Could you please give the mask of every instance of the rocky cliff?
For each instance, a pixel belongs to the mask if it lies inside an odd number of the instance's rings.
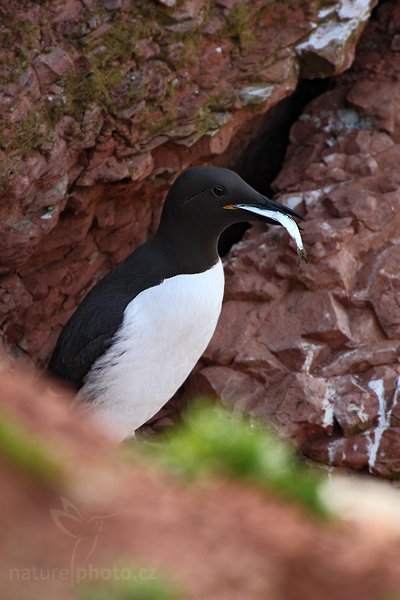
[[[350,65],[355,45],[374,0],[342,1],[323,7],[313,0],[296,0],[270,3],[263,0],[252,0],[244,4],[235,0],[166,2],[119,0],[76,0],[44,2],[23,1],[0,7],[0,109],[2,116],[0,131],[0,313],[3,337],[9,353],[44,364],[65,321],[93,283],[154,231],[165,192],[176,174],[188,165],[212,159],[236,143],[236,154],[243,154],[246,141],[257,133],[251,122],[294,90],[300,76],[319,77],[336,74]]]
[[[187,166],[204,162],[233,166],[246,156],[247,145],[264,131],[264,116],[294,91],[300,79],[332,77],[327,93],[315,99],[292,128],[285,164],[274,184],[281,200],[307,213],[304,237],[310,253],[310,264],[298,271],[285,232],[252,229],[226,258],[227,294],[219,329],[189,387],[215,394],[225,403],[267,418],[311,457],[334,464],[365,468],[385,476],[397,476],[400,470],[398,446],[398,356],[399,352],[397,270],[399,123],[399,8],[394,1],[383,2],[361,38],[354,66],[349,71],[357,42],[375,2],[366,0],[268,2],[255,0],[244,3],[233,0],[168,2],[117,0],[69,0],[65,2],[25,1],[0,7],[0,328],[6,352],[21,360],[44,366],[63,324],[93,284],[155,230],[164,195],[175,175]],[[260,180],[272,157],[259,164]]]
[[[389,2],[382,5],[364,33],[352,68],[333,81],[329,90],[311,102],[292,128],[285,163],[274,184],[280,201],[305,212],[304,240],[309,252],[310,264],[297,270],[286,232],[253,228],[226,259],[227,283],[226,299],[218,331],[205,356],[203,368],[191,379],[195,389],[216,394],[227,404],[268,419],[311,457],[329,464],[364,469],[381,476],[398,478],[400,471],[400,330],[399,326],[400,196],[400,85],[399,4]]]

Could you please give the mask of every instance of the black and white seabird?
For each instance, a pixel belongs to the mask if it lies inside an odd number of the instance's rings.
[[[200,166],[187,169],[176,180],[167,196],[156,235],[138,248],[94,287],[79,306],[61,332],[48,369],[57,377],[71,381],[78,391],[77,398],[106,423],[116,439],[121,440],[134,435],[134,431],[154,415],[173,395],[184,381],[206,348],[215,330],[221,309],[224,287],[223,267],[217,251],[218,238],[227,227],[237,222],[256,221],[283,225],[296,243],[299,258],[307,259],[298,228],[292,217],[303,218],[293,210],[263,196],[246,183],[233,171],[221,168]]]

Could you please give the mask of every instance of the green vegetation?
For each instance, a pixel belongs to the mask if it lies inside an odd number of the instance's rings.
[[[23,72],[28,68],[30,63],[29,56],[29,52],[34,48],[37,41],[37,33],[34,26],[29,20],[21,19],[16,20],[13,14],[0,8],[0,48],[5,52],[0,69],[0,85],[4,85],[16,81]]]
[[[64,478],[64,470],[62,462],[59,457],[54,456],[53,452],[18,424],[13,422],[9,417],[0,412],[0,457],[8,463],[22,471],[33,476],[49,487],[58,487]]]
[[[162,133],[168,130],[173,127],[176,122],[176,110],[171,110],[163,115],[161,118],[156,121],[150,122],[147,128],[149,133],[152,137]]]
[[[135,570],[126,568],[118,569],[118,577],[111,579],[104,579],[100,581],[82,584],[77,587],[77,592],[79,600],[179,600],[182,596],[175,587],[167,579],[153,575],[153,569],[149,569]]]
[[[196,403],[191,407],[181,425],[165,435],[165,444],[143,444],[144,448],[164,466],[189,479],[205,478],[216,475],[228,476],[244,480],[263,489],[275,492],[285,498],[301,504],[319,516],[326,515],[326,510],[319,498],[318,492],[320,481],[319,476],[299,460],[291,447],[278,438],[275,434],[258,423],[251,423],[248,419],[231,414],[219,407],[213,407],[206,403]]]
[[[218,128],[218,124],[215,116],[207,105],[204,105],[199,108],[195,117],[195,123],[197,132],[201,135],[205,135],[205,134]]]
[[[105,32],[98,38],[91,38],[90,34],[80,40],[81,50],[88,60],[90,67],[90,72],[83,77],[76,75],[71,75],[66,81],[66,94],[69,106],[72,102],[74,109],[74,116],[80,118],[86,106],[91,103],[100,105],[112,112],[116,109],[115,100],[113,96],[125,78],[132,59],[140,60],[140,53],[137,45],[141,39],[152,38],[152,28],[158,24],[134,11],[130,17],[121,13],[117,14]],[[148,91],[146,83],[139,84],[134,81],[124,81],[124,91],[121,90],[125,103],[130,104],[137,102],[146,97]]]
[[[104,34],[100,38],[100,40],[90,41],[86,44],[87,49],[92,56],[92,64],[98,68],[104,70],[104,75],[107,76],[105,70],[117,64],[123,64],[129,60],[134,56],[137,43],[141,37],[144,37],[148,32],[143,22],[133,19],[128,21],[120,18],[113,22]]]
[[[130,79],[129,72],[133,59],[140,61],[140,55],[138,44],[141,39],[152,38],[152,27],[158,24],[133,13],[130,18],[122,13],[117,15],[106,30],[100,37],[91,38],[90,34],[79,40],[80,50],[87,60],[87,72],[83,75],[78,72],[71,72],[64,80],[66,102],[64,108],[64,113],[72,114],[79,122],[87,107],[91,105],[98,105],[110,112],[115,112],[118,106],[122,104],[129,106],[145,98],[148,94],[148,84],[145,80],[138,82],[136,76]],[[161,96],[156,102],[160,105],[165,96]]]
[[[5,156],[0,162],[0,193],[6,190],[9,186],[13,178],[21,169],[21,159],[26,158],[31,150],[38,150],[44,153],[50,150],[55,139],[55,135],[51,125],[52,121],[51,115],[45,108],[38,111],[32,110],[20,121],[11,127],[9,123],[3,122],[0,126],[0,150],[4,152]]]
[[[0,127],[0,148],[10,153],[17,152],[20,158],[25,158],[31,149],[46,149],[51,141],[51,137],[47,115],[44,111],[37,111],[31,110],[26,117],[17,123],[14,127],[12,136],[9,135],[9,126],[4,125]]]
[[[235,93],[231,90],[223,90],[218,93],[211,96],[208,102],[208,105],[211,110],[218,111],[223,111],[232,108],[235,98]]]
[[[240,3],[234,5],[227,16],[227,26],[224,32],[237,41],[241,48],[248,49],[255,43],[254,28],[252,23],[251,16],[249,13],[249,5]]]
[[[198,59],[198,38],[195,33],[191,32],[191,34],[178,32],[171,32],[167,39],[167,53],[162,57],[172,68],[177,69],[193,66]],[[173,56],[170,55],[171,47],[173,50]]]
[[[138,41],[147,33],[144,22],[134,19],[127,21],[120,18],[112,23],[107,31],[101,36],[99,40],[90,41],[86,44],[85,53],[88,58],[93,69],[91,75],[93,79],[92,90],[96,93],[100,92],[100,96],[96,96],[93,100],[94,102],[101,101],[101,96],[103,96],[105,106],[111,110],[112,104],[110,96],[110,92],[118,87],[126,74],[126,69],[125,64],[134,56]]]
[[[99,104],[101,106],[111,109],[113,104],[108,91],[105,87],[101,79],[97,76],[95,72],[91,72],[81,76],[77,73],[70,73],[65,79],[65,94],[66,102],[56,108],[60,114],[70,114],[76,118],[78,122],[80,122],[87,108],[93,105]]]

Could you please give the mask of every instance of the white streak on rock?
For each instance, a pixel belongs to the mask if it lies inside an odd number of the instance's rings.
[[[369,382],[368,386],[375,394],[378,400],[378,423],[376,429],[375,427],[373,442],[370,436],[369,460],[368,463],[370,472],[372,470],[376,462],[379,447],[383,433],[388,428],[389,424],[385,394],[384,383],[382,379],[374,380]]]
[[[359,419],[361,423],[367,423],[369,418],[367,413],[363,404],[358,405],[354,403],[350,403],[348,406],[348,410],[352,413],[356,415]]]
[[[313,190],[309,190],[304,192],[299,192],[280,195],[279,200],[283,204],[294,210],[298,209],[302,202],[304,202],[307,209],[313,208],[321,199],[325,195],[333,190],[335,186],[331,185],[328,185],[321,188]]]
[[[320,346],[312,343],[302,342],[300,345],[301,350],[305,351],[305,359],[302,367],[302,371],[309,374],[312,363],[317,352],[320,348]]]
[[[333,426],[334,422],[334,408],[333,399],[336,393],[336,389],[334,385],[327,383],[325,395],[322,402],[324,413],[323,420],[323,424],[325,428]]]
[[[241,89],[239,93],[240,98],[245,106],[249,104],[255,104],[264,102],[270,98],[276,88],[272,85],[260,86],[253,85],[255,86],[248,86]]]
[[[371,4],[370,0],[341,0],[337,13],[339,19],[355,19],[362,22],[368,19],[370,15],[371,9]]]
[[[330,467],[334,466],[336,456],[340,447],[340,446],[344,445],[344,440],[343,438],[339,438],[331,441],[328,447],[328,464]],[[343,451],[343,458],[345,458],[345,454]]]

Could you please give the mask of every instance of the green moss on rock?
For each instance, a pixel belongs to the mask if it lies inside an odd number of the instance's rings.
[[[196,114],[195,119],[195,123],[197,132],[201,135],[205,135],[219,128],[219,122],[216,115],[212,111],[207,103],[200,107]]]
[[[47,120],[47,115],[45,111],[39,111],[31,110],[24,119],[17,123],[12,137],[8,143],[4,137],[0,137],[0,146],[5,148],[10,152],[17,152],[20,157],[25,158],[32,149],[40,150],[48,147],[50,132]]]
[[[107,89],[102,80],[96,72],[92,71],[82,76],[78,73],[74,72],[69,74],[65,79],[65,101],[64,105],[58,108],[66,114],[70,114],[80,122],[86,110],[93,105],[99,105],[111,109],[113,104]]]
[[[244,49],[249,49],[255,44],[255,37],[254,33],[255,29],[252,24],[249,5],[239,3],[234,5],[228,14],[227,19],[227,24],[224,33],[229,35],[235,41]]]
[[[318,474],[299,460],[291,447],[280,439],[270,430],[258,423],[252,423],[248,419],[231,414],[220,407],[213,407],[206,403],[195,403],[189,410],[183,422],[177,429],[166,434],[164,444],[150,445],[144,447],[164,466],[189,479],[195,479],[218,475],[242,479],[263,489],[271,491],[289,500],[299,503],[318,516],[324,516],[328,513],[319,496],[319,487],[321,480]]]
[[[36,150],[45,154],[50,152],[55,140],[55,135],[51,115],[46,107],[38,111],[32,110],[20,121],[14,125],[4,122],[0,126],[0,149],[4,154],[0,161],[0,193],[5,191],[10,185],[14,176],[18,174],[21,170],[21,161],[27,157],[32,150]]]
[[[164,114],[161,118],[156,121],[153,121],[147,128],[148,132],[152,137],[166,132],[170,130],[175,126],[176,122],[176,113],[173,111],[169,112]]]
[[[6,85],[18,80],[20,76],[30,65],[30,60],[29,55],[37,43],[37,32],[33,24],[28,19],[15,19],[14,14],[8,13],[0,13],[0,48],[3,52],[2,64],[0,66],[0,85]]]

